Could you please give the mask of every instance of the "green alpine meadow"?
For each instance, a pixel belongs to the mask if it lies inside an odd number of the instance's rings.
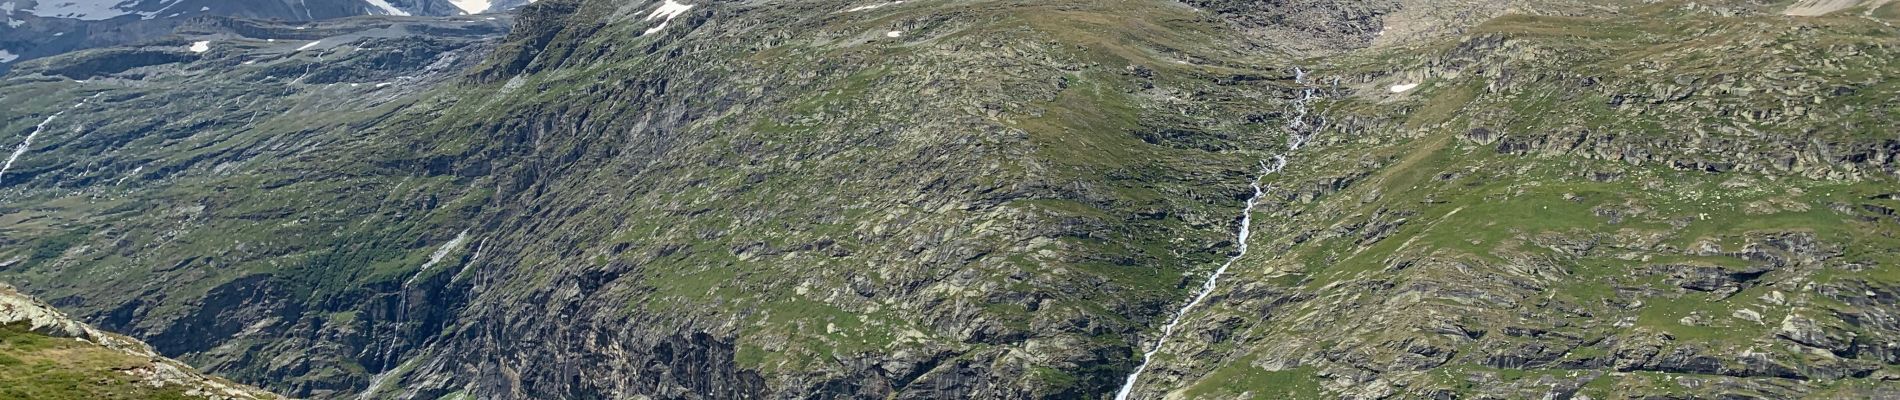
[[[14,0],[0,10],[0,399],[1249,399],[1900,399],[1900,1],[1872,0],[179,0]]]

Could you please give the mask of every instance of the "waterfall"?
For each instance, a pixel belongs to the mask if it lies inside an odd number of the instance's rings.
[[[3,164],[0,164],[0,177],[3,178],[6,171],[10,170],[11,166],[22,156],[28,151],[34,138],[44,130],[47,125],[66,112],[81,106],[97,95],[83,99],[79,102],[64,110],[59,111],[47,117],[41,122],[36,125],[34,130],[28,134],[25,138],[10,154]],[[5,181],[0,179],[0,183]]]
[[[419,269],[401,284],[397,293],[399,300],[397,316],[393,322],[392,331],[387,340],[382,342],[382,368],[366,389],[356,397],[360,400],[369,399],[377,393],[383,384],[394,372],[389,365],[394,353],[396,342],[402,334],[401,330],[409,324],[407,313],[409,302],[408,289],[427,271],[442,261],[454,251],[462,249],[468,238],[468,230],[465,229],[452,239],[440,246]]]
[[[1190,297],[1189,301],[1175,311],[1162,329],[1160,336],[1142,353],[1142,361],[1127,377],[1115,396],[1115,400],[1128,400],[1140,377],[1166,342],[1170,339],[1190,312],[1206,300],[1216,289],[1220,279],[1231,266],[1248,253],[1252,212],[1265,192],[1261,182],[1269,176],[1282,170],[1289,162],[1284,154],[1271,156],[1271,162],[1260,160],[1260,171],[1250,184],[1254,193],[1245,201],[1241,217],[1241,221],[1236,233],[1237,251],[1209,275]],[[1316,98],[1316,91],[1311,88],[1303,88],[1292,103],[1293,110],[1286,125],[1287,135],[1287,154],[1297,151],[1307,143],[1311,135],[1305,132],[1309,104]],[[1294,66],[1295,84],[1305,85],[1306,71]]]

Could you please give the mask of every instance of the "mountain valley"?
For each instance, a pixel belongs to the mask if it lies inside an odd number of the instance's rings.
[[[115,371],[77,398],[301,398],[410,399],[1053,398],[1228,399],[1329,398],[1900,398],[1900,92],[1900,4],[1883,1],[1366,0],[712,1],[542,0],[529,4],[396,1],[323,5],[326,15],[286,15],[271,2],[172,19],[137,16],[197,4],[182,0],[118,6],[122,35],[8,59],[0,87],[0,145],[13,149],[0,172],[0,280],[69,314],[89,337],[123,338],[128,349],[249,397],[187,389],[126,395]],[[85,18],[40,3],[0,11],[25,23],[0,32],[0,47],[56,41]],[[0,360],[35,360],[43,323],[7,320]]]

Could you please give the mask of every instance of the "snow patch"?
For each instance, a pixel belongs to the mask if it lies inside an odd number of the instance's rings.
[[[367,3],[379,9],[385,13],[384,15],[405,16],[411,16],[408,12],[402,10],[389,3],[385,0],[366,0]]]
[[[843,11],[846,12],[854,12],[870,10],[887,6],[901,4],[905,1],[892,1],[890,2],[879,3],[855,7]]]
[[[203,53],[209,50],[210,41],[196,41],[190,45],[189,50],[195,53]]]
[[[103,20],[128,15],[138,15],[144,19],[148,19],[157,14],[156,12],[142,12],[120,7],[123,5],[128,7],[137,6],[139,2],[115,0],[50,0],[37,3],[31,10],[23,10],[40,17],[49,18],[66,18],[84,20]],[[159,2],[168,7],[179,0],[168,0]]]
[[[323,41],[319,40],[316,40],[301,46],[296,49],[296,51],[300,51],[307,50],[314,47],[318,45]]]
[[[490,0],[449,0],[450,3],[467,14],[479,14],[487,11],[491,6]]]
[[[1417,83],[1409,83],[1405,84],[1392,85],[1387,89],[1392,93],[1399,93],[1403,92],[1408,91],[1420,85]]]
[[[423,271],[427,270],[439,263],[450,254],[455,251],[461,249],[468,239],[468,231],[464,230],[455,237],[438,248],[430,257],[428,261],[421,265],[418,271],[418,275]]]
[[[898,38],[902,36],[902,31],[897,31],[893,30],[895,31],[890,31],[885,34],[886,37],[893,38]]]
[[[0,49],[0,63],[6,63],[10,62],[19,58],[19,55],[12,53],[9,51],[4,49]]]
[[[123,176],[115,182],[115,186],[121,185],[127,180],[138,175],[143,169],[143,166],[138,166],[124,176]]]
[[[0,2],[0,22],[4,22],[9,28],[17,28],[25,23],[26,21],[14,19],[12,16],[16,7],[16,2],[7,1],[9,2]]]
[[[693,5],[681,3],[671,0],[664,0],[660,6],[642,20],[646,21],[650,21],[656,18],[663,18],[663,21],[658,25],[646,30],[642,35],[648,35],[662,30],[669,25],[670,21],[694,7]]]
[[[662,30],[667,27],[670,21],[663,21],[662,23],[646,30],[642,34],[642,36],[649,35]]]

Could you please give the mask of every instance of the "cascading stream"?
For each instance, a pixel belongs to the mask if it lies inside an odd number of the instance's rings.
[[[50,115],[41,122],[35,126],[34,130],[30,132],[8,157],[3,164],[0,164],[0,182],[4,182],[3,178],[5,174],[18,159],[28,151],[34,138],[44,130],[47,125],[66,112],[84,105],[95,96],[86,98],[66,109]]]
[[[1172,336],[1191,311],[1205,301],[1217,288],[1219,280],[1232,265],[1248,253],[1252,212],[1265,192],[1261,184],[1265,178],[1282,170],[1289,163],[1284,155],[1274,155],[1271,163],[1262,160],[1260,173],[1250,183],[1254,193],[1245,202],[1239,227],[1236,233],[1237,251],[1220,266],[1214,270],[1183,306],[1175,311],[1169,320],[1163,327],[1160,335],[1142,355],[1142,362],[1127,377],[1115,397],[1116,400],[1127,400],[1133,391],[1141,375],[1151,363],[1154,356]],[[1292,103],[1294,109],[1286,125],[1288,133],[1287,152],[1297,151],[1306,144],[1310,136],[1303,133],[1309,104],[1315,97],[1315,89],[1305,87]],[[1295,83],[1304,86],[1306,72],[1295,66]]]
[[[410,322],[406,315],[409,307],[408,291],[417,279],[421,278],[424,273],[442,261],[453,252],[461,249],[468,239],[468,230],[463,230],[456,236],[438,248],[425,263],[399,286],[398,294],[399,304],[391,333],[382,345],[382,367],[379,373],[373,377],[370,385],[362,392],[358,394],[357,399],[362,400],[370,399],[379,392],[387,379],[394,374],[389,363],[393,358],[397,340]]]

